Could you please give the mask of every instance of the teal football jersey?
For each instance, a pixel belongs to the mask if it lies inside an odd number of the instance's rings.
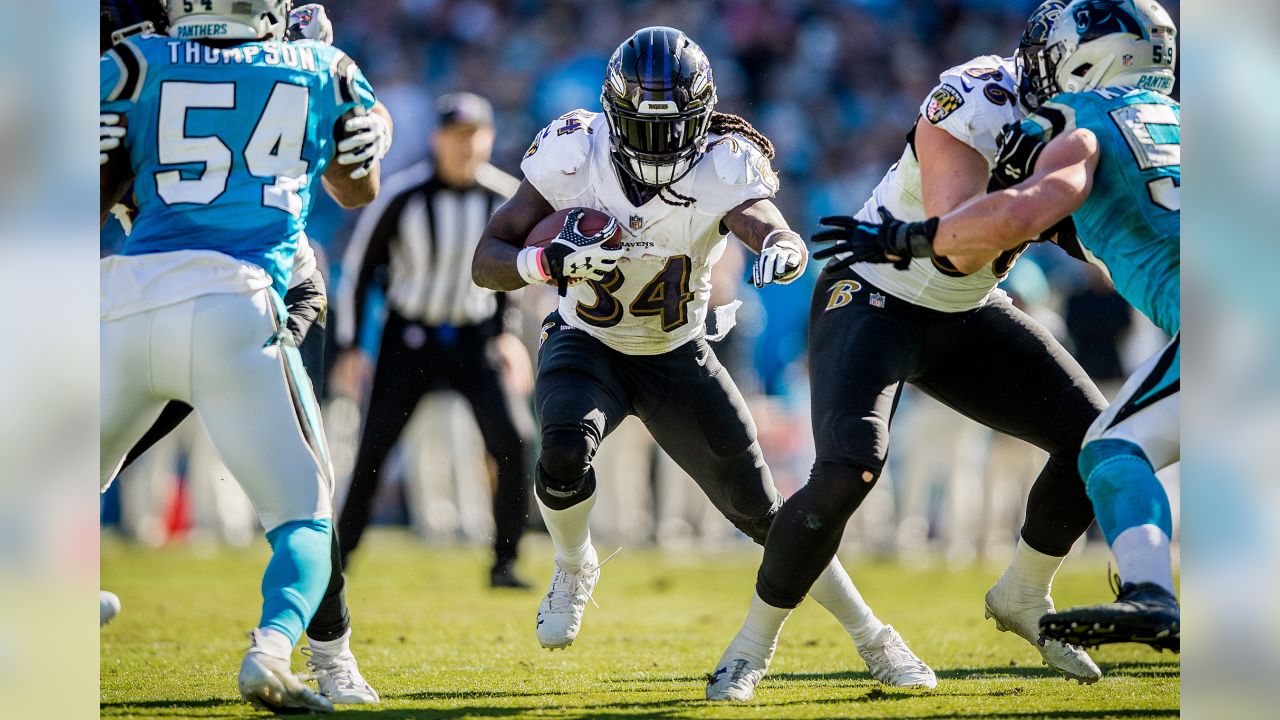
[[[127,145],[138,212],[121,254],[133,255],[181,250],[214,250],[260,266],[271,275],[275,289],[283,296],[289,283],[293,257],[322,174],[335,153],[334,128],[340,116],[355,108],[371,109],[376,102],[370,85],[350,58],[334,47],[310,41],[255,41],[227,47],[215,47],[165,36],[142,36],[117,45],[100,60],[100,102],[102,111],[124,114],[128,124]]]
[[[1059,94],[1022,122],[1023,131],[1046,139],[1077,127],[1090,129],[1099,140],[1100,156],[1089,198],[1073,216],[1081,245],[1089,259],[1107,269],[1119,294],[1171,336],[1180,329],[1180,103],[1153,91],[1126,87],[1101,89],[1090,92]]]

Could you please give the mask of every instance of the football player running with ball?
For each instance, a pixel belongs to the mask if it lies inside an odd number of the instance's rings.
[[[785,502],[768,537],[751,611],[717,667],[764,668],[783,624],[835,554],[849,518],[877,482],[886,460],[891,419],[906,381],[974,421],[1041,447],[1051,456],[1029,493],[1025,521],[1012,563],[985,596],[985,611],[1001,631],[1013,631],[1033,646],[1046,663],[1070,679],[1089,684],[1101,678],[1098,667],[1081,648],[1055,641],[1039,642],[1039,617],[1053,610],[1050,584],[1065,555],[1093,521],[1093,510],[1076,469],[1076,455],[1090,425],[1107,404],[1087,374],[1049,332],[1020,310],[996,287],[1025,245],[1021,242],[1008,250],[977,255],[925,257],[891,267],[863,262],[844,251],[822,271],[812,298],[809,343],[813,427],[817,456],[808,484]],[[823,222],[844,227],[878,220],[877,208],[886,207],[899,217],[918,220],[945,212],[986,191],[1002,127],[1034,108],[1045,79],[1029,61],[1042,47],[1063,2],[1043,2],[1031,15],[1014,57],[982,56],[946,71],[924,104],[901,158],[888,171],[856,218],[826,218]],[[761,673],[747,673],[717,692],[731,699],[748,698]]]
[[[524,178],[515,196],[494,214],[476,251],[472,275],[479,286],[505,292],[536,283],[552,283],[560,288],[559,308],[544,323],[535,390],[542,439],[535,494],[556,549],[554,577],[537,613],[537,638],[545,648],[565,648],[574,642],[601,571],[587,528],[597,481],[591,462],[600,443],[629,415],[638,415],[664,450],[693,477],[719,510],[741,531],[763,544],[781,501],[757,443],[756,430],[744,400],[705,338],[711,271],[731,233],[760,255],[755,266],[755,285],[790,282],[804,272],[808,251],[769,199],[777,192],[770,142],[741,118],[715,112],[716,91],[707,57],[684,33],[665,26],[639,30],[618,48],[608,63],[602,95],[603,114],[578,109],[560,117],[536,136],[522,163]],[[934,674],[912,654],[898,634],[875,618],[838,562],[829,557],[816,576],[812,595],[844,625],[876,678],[895,686],[935,686]],[[579,211],[570,213],[559,235],[546,247],[523,247],[535,225],[558,210],[586,207],[622,221],[622,247],[605,248],[613,228],[588,237],[578,232]]]
[[[237,680],[243,699],[272,711],[332,711],[332,701],[308,689],[290,670],[291,650],[319,605],[330,577],[332,471],[318,408],[286,318],[283,300],[313,195],[320,183],[346,208],[367,204],[378,195],[381,157],[390,143],[390,119],[352,59],[332,46],[311,40],[282,41],[291,3],[287,0],[211,0],[196,3],[169,2],[170,37],[146,34],[124,40],[104,55],[100,64],[100,110],[123,116],[120,151],[108,147],[101,171],[103,216],[132,183],[138,209],[134,227],[120,254],[101,261],[101,482],[113,480],[126,455],[171,400],[189,404],[199,413],[217,450],[254,504],[273,551],[262,582],[263,611]]]
[[[1172,524],[1170,503],[1155,473],[1180,458],[1180,104],[1168,97],[1174,86],[1176,29],[1167,11],[1151,0],[1077,0],[1065,8],[1041,57],[1051,84],[1045,97],[1058,93],[1022,122],[1007,129],[994,179],[1004,189],[971,201],[949,213],[920,222],[889,221],[855,228],[841,244],[847,250],[883,261],[903,257],[966,256],[1003,252],[1070,214],[1079,230],[1075,255],[1105,269],[1120,295],[1173,338],[1130,377],[1109,409],[1092,424],[1079,455],[1079,471],[1119,568],[1120,580],[1116,602],[1044,615],[1039,625],[1047,637],[1090,646],[1118,642],[1142,642],[1159,649],[1180,649],[1180,611],[1174,594],[1169,547]]]

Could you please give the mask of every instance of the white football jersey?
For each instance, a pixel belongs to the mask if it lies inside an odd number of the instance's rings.
[[[979,57],[940,74],[940,82],[921,105],[920,116],[977,151],[987,160],[990,169],[994,169],[998,138],[1004,125],[1024,118],[1024,113],[1018,103],[1015,65],[1012,59],[990,55]],[[886,292],[912,303],[939,311],[952,312],[967,310],[983,305],[1012,266],[1018,252],[1009,252],[1001,255],[985,267],[969,275],[958,273],[944,258],[916,258],[907,270],[899,270],[888,264],[859,263],[854,266],[857,273]],[[858,219],[879,222],[878,207],[886,207],[898,220],[925,221],[919,164],[913,147],[908,144],[899,160],[888,171],[857,215]]]
[[[768,160],[753,143],[737,135],[709,135],[706,153],[682,179],[667,187],[640,207],[635,207],[623,191],[611,159],[609,129],[604,115],[577,109],[559,118],[537,135],[520,165],[525,177],[555,209],[589,207],[618,219],[626,252],[614,272],[600,283],[584,282],[572,285],[558,303],[563,322],[590,334],[617,351],[632,355],[651,355],[667,352],[704,335],[710,296],[711,269],[725,251],[726,237],[719,228],[724,215],[747,200],[773,197],[779,185]]]

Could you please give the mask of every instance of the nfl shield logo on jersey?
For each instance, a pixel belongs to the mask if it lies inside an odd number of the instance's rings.
[[[642,216],[638,215],[631,215],[629,218],[629,227],[633,230],[637,231],[641,229],[644,221]]]
[[[883,294],[874,292],[870,294],[870,305],[874,307],[881,308],[885,308],[885,297]]]

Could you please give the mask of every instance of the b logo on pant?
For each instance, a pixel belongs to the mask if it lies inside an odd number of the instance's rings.
[[[841,280],[836,283],[828,290],[829,296],[829,300],[823,313],[848,305],[853,299],[854,294],[863,288],[859,282],[850,280]]]

